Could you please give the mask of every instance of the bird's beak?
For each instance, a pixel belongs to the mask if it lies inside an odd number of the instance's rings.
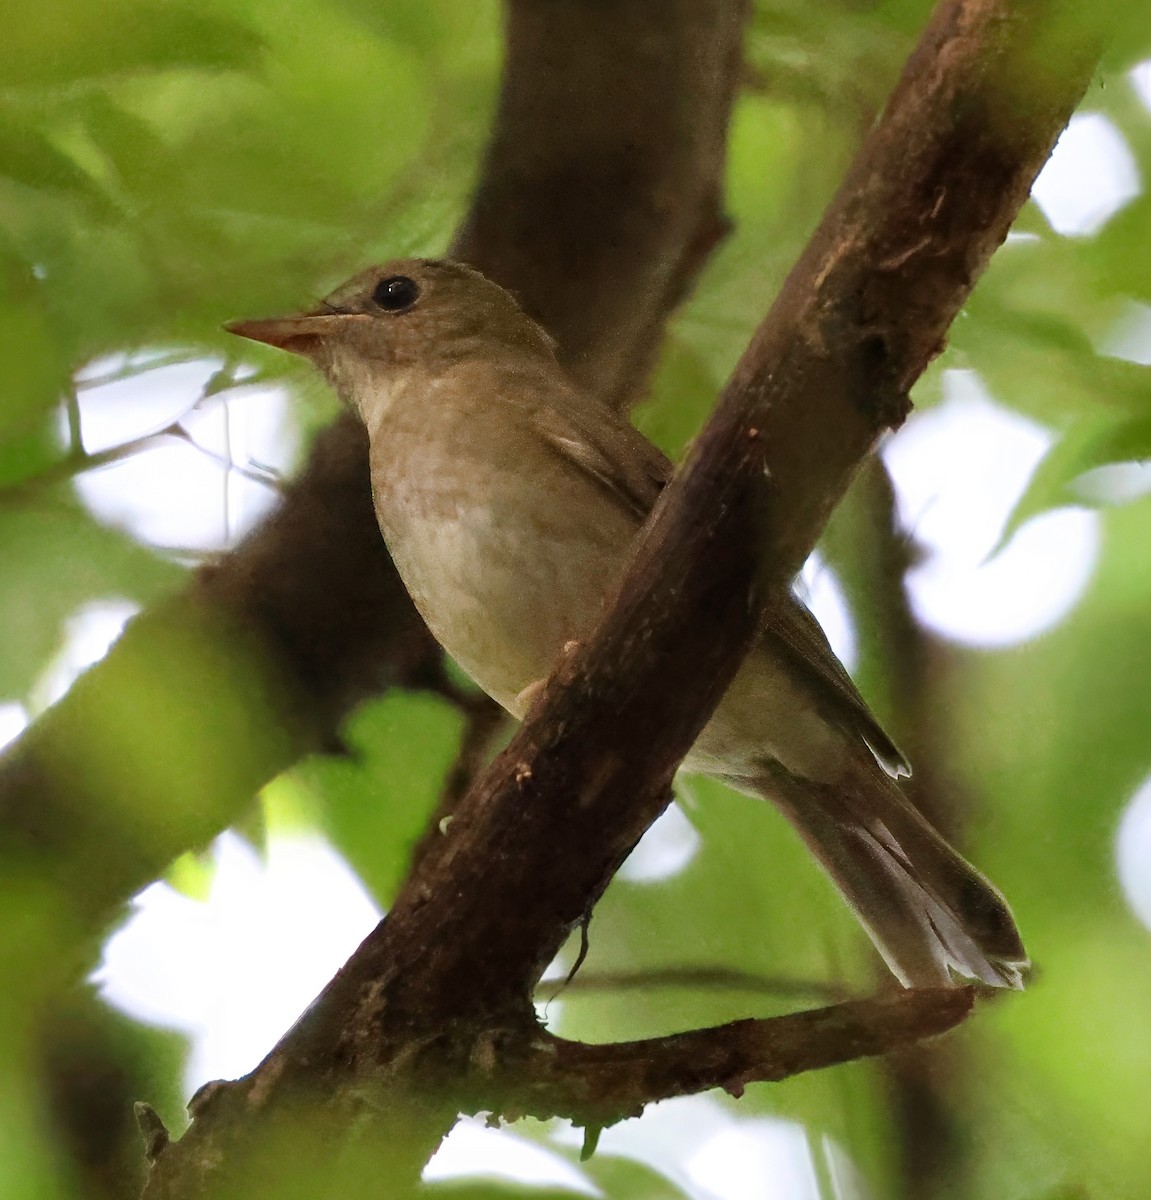
[[[347,332],[348,323],[357,320],[358,314],[328,313],[309,313],[290,317],[235,321],[225,324],[224,329],[228,332],[311,358],[325,340],[336,338]]]

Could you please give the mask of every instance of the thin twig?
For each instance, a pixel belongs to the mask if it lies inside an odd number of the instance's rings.
[[[194,361],[201,356],[188,351],[180,351],[165,355],[159,355],[138,360],[126,359],[122,366],[99,375],[82,375],[77,378],[76,390],[81,392],[116,384],[145,375],[153,371]]]
[[[110,466],[154,449],[172,440],[183,442],[212,461],[250,481],[277,491],[282,489],[282,481],[276,473],[261,467],[240,464],[200,444],[181,423],[182,417],[162,429],[98,451],[72,451],[57,462],[34,476],[0,488],[0,503],[24,501],[44,491],[71,481],[86,473]]]
[[[590,1044],[568,1041],[536,1029],[524,1037],[493,1034],[489,1048],[476,1054],[480,1089],[487,1104],[493,1096],[506,1095],[505,1113],[568,1118],[587,1128],[605,1127],[640,1112],[649,1103],[719,1087],[738,1097],[750,1082],[775,1082],[814,1069],[876,1055],[946,1032],[968,1017],[976,998],[974,988],[896,991],[886,995],[768,1019],[746,1019],[716,1027],[626,1043]],[[490,1064],[491,1077],[483,1079],[483,1069]]]
[[[0,488],[0,503],[23,501],[45,490],[70,481],[87,472],[115,464],[153,448],[173,436],[181,436],[172,426],[99,451],[91,452],[72,452],[33,477]]]

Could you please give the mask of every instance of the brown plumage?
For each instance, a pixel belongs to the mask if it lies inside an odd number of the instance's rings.
[[[523,717],[531,685],[547,676],[565,643],[591,630],[627,563],[630,545],[671,472],[667,459],[621,417],[578,388],[557,362],[552,340],[503,290],[468,267],[444,261],[405,259],[365,271],[332,294],[318,311],[297,317],[235,324],[233,331],[310,357],[364,421],[370,437],[372,485],[379,525],[405,584],[433,633],[475,681],[515,716]],[[907,986],[946,986],[956,973],[998,986],[1018,987],[1028,961],[1007,905],[998,891],[939,836],[903,795],[895,779],[909,768],[869,710],[808,610],[791,598],[768,615],[764,631],[683,765],[778,804],[839,888],[898,978]]]

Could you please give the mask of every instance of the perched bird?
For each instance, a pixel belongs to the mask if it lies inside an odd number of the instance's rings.
[[[403,259],[363,271],[305,315],[232,323],[231,332],[309,357],[368,428],[375,511],[394,563],[431,631],[474,681],[517,718],[525,716],[535,683],[548,677],[565,644],[589,634],[621,577],[634,538],[673,471],[669,461],[622,417],[580,388],[557,361],[554,341],[503,288],[466,266],[445,260]],[[1010,911],[997,889],[952,849],[905,798],[894,778],[909,771],[901,754],[869,710],[808,610],[790,596],[771,609],[763,631],[683,765],[778,804],[843,894],[904,986],[947,986],[957,974],[997,986],[1019,987],[1028,961]]]

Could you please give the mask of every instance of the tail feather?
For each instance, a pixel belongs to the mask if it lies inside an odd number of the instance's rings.
[[[791,776],[773,762],[754,778],[730,781],[771,800],[786,814],[851,906],[894,974],[908,987],[947,986],[955,982],[953,973],[993,986],[1019,988],[1029,963],[1007,902],[990,881],[964,860],[905,798],[895,782],[869,763],[852,772],[844,787],[830,787]]]

